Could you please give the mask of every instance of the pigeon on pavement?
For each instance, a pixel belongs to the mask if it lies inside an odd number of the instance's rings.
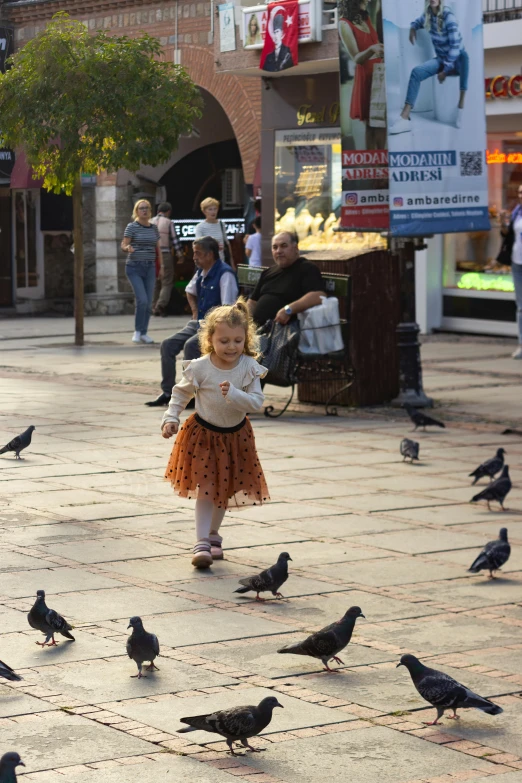
[[[504,465],[504,457],[505,451],[503,448],[499,448],[496,453],[496,456],[487,460],[474,470],[469,476],[474,478],[472,486],[476,484],[482,477],[487,476],[492,480],[494,479],[495,475],[501,471]]]
[[[445,429],[445,424],[429,416],[418,410],[406,402],[404,406],[411,420],[415,424],[414,431],[420,426],[422,426],[425,432],[426,426],[437,426]]]
[[[365,617],[359,607],[353,605],[340,620],[313,634],[300,643],[281,648],[277,653],[304,655],[320,659],[325,667],[325,671],[331,672],[338,671],[329,668],[328,661],[332,659],[337,663],[343,664],[342,660],[338,657],[338,653],[344,649],[350,641],[357,617]]]
[[[73,628],[65,619],[55,611],[48,608],[45,602],[45,591],[39,589],[36,593],[37,597],[33,606],[27,616],[29,624],[31,627],[42,632],[46,637],[45,642],[36,642],[36,644],[43,646],[53,646],[57,644],[54,638],[55,633],[59,633],[70,640],[75,642],[75,638],[69,633]],[[53,641],[49,642],[50,638]]]
[[[490,573],[490,578],[494,578],[493,571],[498,570],[507,562],[510,556],[511,548],[508,539],[508,533],[507,528],[501,528],[498,539],[487,543],[481,552],[468,570],[473,573],[478,573],[482,570],[488,569]]]
[[[0,450],[0,455],[10,451],[15,451],[15,459],[20,459],[20,452],[30,445],[33,431],[35,430],[35,426],[31,425],[21,434],[15,437]]]
[[[21,681],[23,678],[19,675],[7,664],[0,660],[0,677],[10,681]]]
[[[239,583],[244,586],[237,589],[233,592],[242,594],[251,591],[256,591],[256,601],[264,601],[265,599],[259,596],[259,592],[271,591],[276,598],[281,598],[285,597],[279,591],[280,588],[288,578],[288,561],[292,559],[288,552],[282,552],[279,556],[277,563],[268,569],[263,571],[258,575],[239,579]]]
[[[415,687],[421,696],[435,707],[437,711],[437,718],[431,722],[426,722],[426,725],[437,725],[445,710],[452,709],[453,713],[450,719],[459,719],[455,711],[460,708],[476,708],[488,714],[495,715],[502,713],[502,708],[478,695],[443,672],[426,667],[413,655],[408,654],[402,656],[397,667],[404,665],[408,669]]]
[[[187,728],[180,729],[177,733],[185,733],[200,730],[216,733],[224,737],[233,756],[242,755],[234,753],[232,742],[239,742],[246,748],[254,752],[258,752],[262,749],[253,748],[248,742],[249,738],[257,735],[271,723],[273,709],[277,707],[284,708],[275,697],[266,697],[256,706],[252,705],[232,708],[208,714],[181,718],[181,722],[189,724]]]
[[[497,501],[500,505],[503,511],[505,511],[503,503],[512,486],[511,480],[509,476],[509,466],[505,465],[499,478],[493,481],[481,492],[474,496],[470,502],[477,502],[481,500],[487,500],[488,509],[491,511],[490,502]]]
[[[139,679],[147,675],[142,674],[143,661],[149,661],[150,665],[145,669],[149,671],[158,670],[160,669],[154,665],[154,660],[160,653],[159,642],[157,636],[148,632],[144,629],[142,621],[140,617],[136,616],[130,619],[128,628],[132,627],[132,632],[127,641],[127,652],[130,658],[136,662],[138,669],[138,674],[131,676]]]
[[[411,461],[412,464],[414,460],[419,460],[419,443],[408,438],[404,438],[401,442],[400,447],[400,452],[403,457],[404,462],[408,457]]]
[[[18,766],[25,766],[18,753],[14,752],[6,752],[0,759],[0,783],[16,783],[17,779],[15,768]]]

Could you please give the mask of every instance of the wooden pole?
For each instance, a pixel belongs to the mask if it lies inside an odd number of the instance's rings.
[[[79,175],[74,186],[73,193],[74,257],[74,303],[75,325],[75,345],[80,346],[84,346],[84,258],[83,235],[82,196],[82,192],[81,175]]]

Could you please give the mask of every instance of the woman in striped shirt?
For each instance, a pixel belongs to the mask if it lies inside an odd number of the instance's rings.
[[[404,107],[399,118],[388,131],[392,135],[411,131],[410,115],[418,96],[421,82],[436,75],[441,85],[448,76],[460,76],[460,96],[457,108],[455,124],[457,128],[461,127],[466,92],[468,88],[469,66],[469,57],[463,46],[462,38],[455,15],[448,7],[444,6],[442,0],[426,0],[424,13],[412,22],[409,37],[411,44],[415,44],[418,30],[424,28],[428,30],[435,50],[435,57],[421,65],[414,68],[411,73]]]
[[[144,199],[140,199],[135,203],[132,215],[133,221],[127,225],[121,245],[122,250],[129,254],[126,263],[126,274],[135,294],[135,331],[131,342],[149,344],[154,342],[147,332],[150,316],[156,277],[155,263],[156,259],[156,253],[160,253],[160,236],[157,226],[150,222],[152,212],[150,203]]]

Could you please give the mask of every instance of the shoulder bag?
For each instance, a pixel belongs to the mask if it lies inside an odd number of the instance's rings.
[[[223,238],[224,250],[224,260],[228,265],[232,266],[231,260],[232,261],[227,237],[224,226],[221,220],[219,221]]]
[[[258,361],[269,370],[266,379],[266,383],[282,387],[293,386],[297,380],[297,362],[300,330],[298,320],[293,320],[284,325],[268,320],[265,325],[259,328],[261,357]]]
[[[514,221],[511,219],[506,235],[502,237],[502,242],[500,251],[496,259],[498,264],[506,266],[512,266],[512,252],[515,239],[514,226]]]

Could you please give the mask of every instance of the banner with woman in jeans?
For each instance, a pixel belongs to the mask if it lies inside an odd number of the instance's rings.
[[[386,54],[386,91],[388,106],[388,129],[391,229],[395,236],[410,236],[461,231],[489,230],[487,174],[485,159],[486,137],[483,61],[482,10],[478,0],[383,0],[383,25]]]

